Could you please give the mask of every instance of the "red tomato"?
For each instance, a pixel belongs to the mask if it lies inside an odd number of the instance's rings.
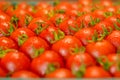
[[[19,28],[15,30],[10,36],[11,40],[12,39],[20,46],[30,37],[31,37],[35,36],[34,31],[33,33],[30,29],[26,28]]]
[[[102,68],[97,66],[91,66],[87,68],[85,74],[84,73],[84,78],[110,78],[112,76],[109,74],[110,73],[106,71]]]
[[[94,57],[97,58],[100,56],[105,55],[107,55],[111,53],[115,53],[116,52],[116,48],[110,43],[106,40],[103,40],[101,41],[89,43],[86,47],[86,51]]]
[[[10,21],[10,17],[6,14],[4,12],[0,11],[0,22],[5,21]]]
[[[84,70],[83,72],[84,69],[82,69],[92,65],[95,65],[95,60],[87,53],[82,53],[78,52],[78,53],[69,57],[66,64],[67,65],[67,69],[68,67],[73,73],[76,77],[83,77]],[[81,67],[82,67],[82,68],[81,69]],[[78,74],[79,73],[81,74]]]
[[[14,72],[22,70],[28,70],[30,65],[30,61],[28,57],[26,56],[21,52],[17,52],[13,51],[14,52],[8,52],[1,60],[1,66],[6,70],[9,72]]]
[[[58,41],[52,45],[52,49],[57,52],[66,59],[70,56],[72,51],[70,50],[77,47],[81,47],[83,45],[81,43],[76,37],[72,36],[65,36],[64,38]]]
[[[79,4],[81,4],[83,6],[87,6],[91,4],[92,2],[92,0],[79,0]]]
[[[82,43],[83,45],[87,45],[88,44],[88,40],[92,40],[91,39],[94,34],[94,30],[91,28],[85,28],[81,29],[77,32],[76,32],[74,36],[78,38]]]
[[[58,69],[51,73],[46,75],[45,77],[48,78],[74,78],[74,76],[71,71],[65,68],[62,68]]]
[[[16,72],[12,74],[11,78],[39,78],[39,76],[32,72],[30,71],[23,70]]]
[[[105,38],[117,48],[119,48],[120,46],[120,31],[118,30],[113,31],[110,35],[107,36],[109,37]]]
[[[18,47],[16,43],[11,39],[6,37],[0,37],[0,48],[5,49],[17,49]]]
[[[57,52],[51,51],[45,51],[44,53],[40,55],[41,56],[32,60],[31,67],[32,71],[33,71],[40,75],[41,76],[45,76],[43,75],[48,74],[59,68],[65,66],[62,64],[64,64],[62,59],[61,56],[56,53]]]
[[[31,58],[34,58],[40,56],[38,55],[44,51],[44,50],[49,49],[49,46],[46,41],[39,37],[38,37],[34,36],[36,37],[31,37],[26,40],[23,44],[22,46],[21,44],[20,51],[22,51],[23,52]]]

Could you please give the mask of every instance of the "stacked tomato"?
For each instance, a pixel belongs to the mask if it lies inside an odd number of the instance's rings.
[[[115,5],[112,1],[108,0],[101,0],[97,2],[93,2],[92,0],[80,0],[76,2],[61,2],[57,0],[52,5],[45,2],[40,2],[35,5],[31,5],[27,3],[23,2],[14,5],[8,2],[0,2],[0,77],[21,78],[103,78],[120,77],[120,5]]]

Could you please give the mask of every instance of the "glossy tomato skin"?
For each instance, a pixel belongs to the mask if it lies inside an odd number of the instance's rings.
[[[36,74],[30,71],[24,70],[20,70],[22,71],[18,71],[12,74],[11,78],[38,78],[40,77]]]
[[[14,72],[22,70],[28,70],[30,65],[30,59],[21,52],[18,52],[14,51],[12,52],[8,52],[1,60],[1,66],[6,70],[9,72]],[[19,62],[18,63],[18,61],[19,61]]]
[[[10,17],[6,14],[4,12],[0,11],[0,22],[3,21],[10,21]]]
[[[20,48],[20,51],[24,52],[26,55],[28,55],[30,58],[33,58],[39,56],[40,53],[39,50],[41,50],[42,49],[42,51],[45,50],[49,49],[49,46],[48,43],[45,40],[39,37],[36,37],[36,36],[28,38]],[[38,52],[37,52],[38,51]]]
[[[43,77],[44,76],[49,73],[50,73],[59,68],[64,67],[64,64],[62,59],[61,56],[56,53],[57,52],[51,51],[46,51],[42,54],[40,54],[42,55],[37,58],[33,59],[32,63],[31,64],[31,70],[36,73]]]
[[[7,37],[0,37],[0,47],[3,49],[18,49],[18,47],[16,43],[11,39]]]
[[[29,29],[27,28],[19,28],[15,30],[10,36],[11,40],[12,39],[20,46],[30,37],[36,36],[34,35],[36,34]],[[20,40],[23,41],[21,44]]]
[[[108,35],[106,39],[111,43],[117,48],[119,48],[120,46],[120,31],[118,30],[113,31],[110,35]]]
[[[86,52],[87,52],[91,55],[96,58],[103,55],[107,55],[111,53],[115,53],[116,52],[116,48],[109,42],[107,40],[103,40],[101,41],[89,43],[86,47]]]
[[[82,43],[83,45],[87,45],[88,44],[88,40],[91,40],[93,35],[94,35],[94,29],[90,28],[85,28],[81,29],[77,32],[76,32],[74,36],[78,38]]]
[[[69,70],[65,68],[61,68],[59,69],[58,69],[51,73],[46,75],[45,77],[48,78],[74,78],[75,77],[70,70]]]
[[[108,73],[110,72],[105,71],[103,68],[96,66],[90,66],[92,67],[88,67],[86,70],[86,73],[84,74],[84,78],[110,78],[112,76]]]
[[[6,77],[7,73],[5,70],[0,67],[0,77]]]
[[[76,37],[72,36],[65,36],[64,38],[58,41],[52,45],[52,50],[56,51],[57,52],[62,56],[65,58],[63,59],[66,59],[70,56],[72,51],[70,50],[73,48],[80,47],[83,45],[81,43]]]

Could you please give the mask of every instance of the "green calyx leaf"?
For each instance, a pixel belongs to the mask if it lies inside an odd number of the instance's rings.
[[[71,48],[72,52],[75,53],[80,53],[78,52],[83,53],[84,53],[86,49],[84,46],[78,47],[77,45],[75,48]]]
[[[114,15],[113,14],[112,12],[111,12],[105,12],[104,15],[106,18]]]
[[[76,25],[76,27],[69,26],[69,30],[75,31],[76,32],[80,29],[82,28],[78,27],[78,25]]]
[[[120,27],[115,23],[114,22],[114,26],[116,30],[120,30]]]
[[[57,20],[56,18],[56,24],[58,25],[62,22],[63,22],[62,18],[58,18]]]
[[[91,22],[88,24],[91,26],[93,26],[101,21],[100,20],[99,18],[94,19],[91,17],[90,16]]]
[[[18,45],[21,46],[28,38],[29,37],[25,34],[22,34],[22,35],[18,37]]]
[[[103,56],[97,59],[97,60],[99,64],[103,66],[105,70],[109,70],[110,68],[113,64],[114,63],[110,62],[106,56]]]
[[[19,18],[14,15],[11,19],[11,21],[10,22],[14,24],[15,24],[16,27],[18,27],[18,24]]]
[[[38,26],[35,30],[35,32],[38,36],[43,30],[48,29],[46,28],[50,25],[47,25],[43,27],[44,22],[38,22],[36,23]]]
[[[61,9],[60,10],[56,10],[56,13],[64,14],[65,12],[65,10]]]
[[[32,19],[33,19],[32,16],[28,15],[26,15],[25,19],[25,23],[27,27]]]
[[[65,35],[63,31],[59,30],[58,31],[58,32],[53,31],[55,32],[53,32],[54,38],[54,40],[51,40],[50,43],[52,43],[52,44],[63,38],[64,38]]]
[[[57,6],[60,2],[60,0],[54,0],[53,5],[53,6]]]
[[[48,74],[56,70],[56,66],[53,64],[48,64],[47,71],[46,69],[46,74]]]
[[[120,23],[120,19],[118,18],[117,17],[117,22]]]
[[[55,14],[54,10],[52,10],[47,14],[48,18],[49,19],[55,15]]]
[[[76,77],[80,78],[84,76],[86,69],[86,65],[85,64],[81,64],[81,66],[80,66],[78,71],[76,71],[72,70],[73,74],[75,74]]]
[[[36,58],[37,57],[46,50],[43,48],[35,49],[34,47],[34,56],[32,56],[32,58]]]
[[[12,49],[8,49],[4,50],[3,48],[0,48],[0,58],[3,58],[6,54],[7,53],[11,51],[12,51]]]
[[[87,13],[83,12],[77,12],[77,16],[79,17]]]

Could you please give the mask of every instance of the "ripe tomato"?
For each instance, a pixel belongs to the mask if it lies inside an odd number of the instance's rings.
[[[54,25],[44,18],[38,17],[39,18],[34,18],[30,23],[28,26],[29,30],[30,29],[38,35],[49,26],[54,26]]]
[[[0,37],[0,48],[5,49],[17,49],[18,47],[16,43],[11,39],[7,37]]]
[[[92,2],[92,0],[79,0],[79,4],[81,4],[83,6],[89,6]]]
[[[31,58],[34,58],[40,56],[38,55],[44,51],[44,50],[49,49],[49,46],[46,41],[39,37],[38,37],[34,36],[36,37],[31,37],[26,40],[23,44],[22,46],[21,44],[20,51],[22,51],[23,52]]]
[[[120,46],[120,31],[118,30],[113,31],[110,35],[107,36],[109,37],[105,38],[117,48],[119,48]]]
[[[0,11],[0,22],[3,21],[10,21],[10,17],[6,14],[4,12]]]
[[[109,74],[110,73],[106,71],[102,68],[97,66],[91,66],[87,68],[85,74],[84,73],[84,78],[110,78],[112,76]]]
[[[18,71],[12,74],[11,78],[38,78],[40,77],[36,74],[30,71],[24,70],[20,70],[22,71]]]
[[[84,73],[85,73],[84,69],[89,66],[95,65],[95,61],[88,53],[84,53],[78,52],[78,53],[69,57],[66,64],[67,65],[67,69],[68,67],[73,73],[76,77],[83,77]]]
[[[59,28],[52,26],[48,26],[46,29],[41,32],[38,36],[39,36],[47,41],[48,41],[48,43],[52,44],[61,39],[64,38],[65,35],[64,32],[62,32]]]
[[[59,69],[58,69],[51,73],[46,75],[45,77],[48,78],[74,78],[75,77],[70,70],[69,70],[65,68],[61,68]]]
[[[8,52],[1,60],[1,66],[6,70],[11,73],[12,72],[14,72],[22,70],[28,70],[30,65],[30,59],[21,52],[11,51],[13,52]],[[18,61],[19,61],[19,62],[18,63]]]
[[[29,29],[27,28],[19,28],[15,30],[10,36],[11,40],[12,39],[20,46],[30,37],[36,36],[34,35],[36,34]]]
[[[57,52],[62,56],[65,58],[63,59],[67,59],[71,54],[72,50],[71,49],[78,47],[78,48],[82,46],[81,42],[75,37],[73,36],[65,36],[64,38],[58,41],[52,45],[52,50],[53,50]]]
[[[72,35],[80,29],[81,28],[77,25],[75,20],[73,19],[66,19],[68,20],[64,20],[64,21],[60,23],[59,28],[67,35]]]
[[[81,29],[77,32],[76,32],[74,36],[78,38],[82,43],[83,45],[87,45],[88,44],[88,40],[92,40],[91,39],[94,34],[94,30],[91,28],[85,28]]]
[[[88,44],[86,47],[86,52],[87,52],[94,57],[97,58],[100,56],[105,55],[107,55],[111,53],[115,53],[116,52],[116,48],[109,42],[107,40],[103,40],[101,41],[93,42]]]
[[[56,53],[57,52],[51,51],[45,51],[44,53],[40,55],[40,57],[33,59],[31,65],[31,69],[34,73],[35,72],[41,76],[43,76],[50,73],[59,68],[65,66],[62,64],[64,64],[62,59],[61,56]]]

